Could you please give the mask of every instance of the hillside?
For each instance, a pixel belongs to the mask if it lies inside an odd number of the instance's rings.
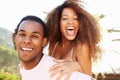
[[[4,28],[0,27],[0,80],[20,80],[19,77],[20,77],[17,69],[18,68],[19,60],[17,53],[13,48],[15,47],[13,47],[12,36],[12,32]]]
[[[10,48],[13,48],[12,33],[12,32],[4,28],[0,27],[0,45],[3,46]]]

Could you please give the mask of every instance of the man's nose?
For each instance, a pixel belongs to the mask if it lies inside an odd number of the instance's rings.
[[[24,43],[29,44],[30,44],[31,40],[32,39],[28,36],[26,36],[24,40]]]

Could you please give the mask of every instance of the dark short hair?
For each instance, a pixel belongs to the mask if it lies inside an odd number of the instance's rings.
[[[39,17],[31,15],[30,15],[23,17],[17,26],[16,30],[15,28],[15,33],[13,34],[17,34],[20,24],[25,20],[28,20],[37,22],[41,24],[43,28],[44,32],[44,37],[47,37],[47,31],[45,23],[42,21],[43,20],[39,18]]]

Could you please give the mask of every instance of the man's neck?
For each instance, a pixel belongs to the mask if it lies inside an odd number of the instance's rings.
[[[21,65],[27,70],[29,70],[33,68],[38,65],[41,60],[43,56],[43,54],[40,56],[39,56],[35,59],[28,62],[21,62],[21,64],[19,65]]]

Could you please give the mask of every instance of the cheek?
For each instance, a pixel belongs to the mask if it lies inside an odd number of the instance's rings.
[[[34,43],[34,46],[36,53],[40,52],[41,54],[42,48],[42,43]]]
[[[79,28],[80,27],[80,23],[78,22],[76,22],[77,27]]]
[[[16,37],[14,40],[15,45],[17,45],[19,42],[18,38]]]
[[[16,37],[14,41],[15,41],[15,46],[18,47],[19,47],[19,46],[22,42],[24,40],[20,39],[22,38]]]
[[[31,42],[35,44],[33,45],[36,45],[36,47],[41,47],[42,45],[41,40],[35,40]]]
[[[79,23],[76,23],[77,32],[79,30],[80,28],[80,27]]]
[[[15,46],[17,50],[18,46],[19,48],[20,42],[19,40],[15,40]]]
[[[65,25],[61,23],[60,25],[60,29],[62,33],[65,29]]]
[[[60,28],[62,34],[64,34],[65,33],[65,29],[62,25]]]
[[[66,23],[63,21],[61,21],[60,24],[61,27],[65,26]]]

